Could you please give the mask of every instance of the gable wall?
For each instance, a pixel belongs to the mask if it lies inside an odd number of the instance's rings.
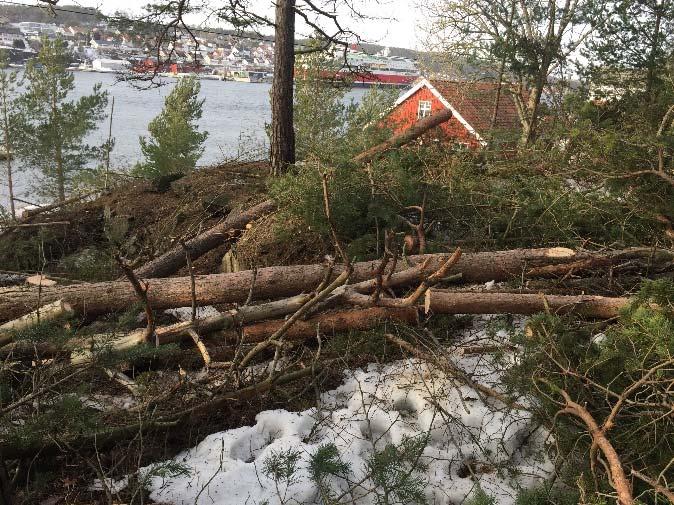
[[[423,86],[411,96],[397,106],[388,116],[388,120],[396,133],[405,130],[417,121],[418,104],[420,100],[431,100],[431,113],[435,113],[446,108],[440,101],[427,87]],[[454,116],[450,120],[444,123],[430,133],[434,137],[449,141],[456,141],[476,148],[480,146],[479,142]]]

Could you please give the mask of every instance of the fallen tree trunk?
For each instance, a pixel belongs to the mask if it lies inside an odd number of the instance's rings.
[[[422,119],[409,128],[399,133],[395,134],[384,142],[373,147],[356,156],[353,161],[357,163],[366,163],[373,160],[377,156],[385,151],[399,147],[419,137],[431,129],[449,120],[452,116],[452,112],[448,109],[444,109]]]
[[[26,221],[36,216],[55,209],[66,206],[92,196],[98,192],[96,191],[92,191],[68,198],[62,201],[32,209],[27,209],[23,210],[21,218],[22,221]]]
[[[462,283],[478,283],[492,280],[501,281],[528,278],[527,272],[536,267],[552,264],[574,263],[582,259],[609,257],[612,265],[618,262],[625,263],[627,255],[640,261],[651,261],[651,251],[618,251],[611,253],[600,253],[578,252],[564,248],[545,248],[473,253],[464,253],[452,270],[453,274],[460,274]],[[48,303],[61,299],[70,304],[78,314],[97,315],[109,312],[125,310],[138,300],[130,283],[126,281],[106,282],[42,288],[41,293],[36,289],[26,288],[10,288],[0,291],[0,320],[15,318],[35,309],[41,303]],[[325,274],[324,264],[281,266],[258,269],[255,280],[252,299],[269,299],[293,296],[312,290],[321,283]],[[196,300],[199,305],[227,303],[242,303],[247,299],[253,280],[253,270],[232,273],[195,276],[195,290]],[[148,279],[148,300],[153,309],[162,309],[189,306],[193,304],[190,277]],[[381,260],[356,263],[349,282],[355,283],[375,278]],[[432,272],[438,269],[448,256],[443,253],[408,257],[408,263],[418,265],[427,260],[426,272]],[[657,264],[671,267],[671,259],[674,253],[662,252]],[[337,265],[333,270],[333,279],[343,271],[343,266]],[[404,270],[405,266],[398,262],[397,271]],[[418,276],[410,281],[420,280]]]
[[[429,289],[426,294],[425,309],[427,313],[458,314],[499,314],[504,313],[528,315],[548,311],[554,314],[572,313],[589,317],[602,318],[611,318],[617,316],[620,310],[628,305],[630,299],[622,297],[609,297],[585,295],[570,296],[558,295],[530,294],[498,293],[460,293]]]
[[[299,295],[292,298],[269,302],[264,304],[243,306],[218,315],[182,322],[167,326],[158,327],[154,330],[158,344],[165,344],[191,338],[190,331],[194,331],[200,334],[205,334],[229,328],[233,326],[283,316],[298,310],[312,297],[308,295]],[[78,343],[74,349],[71,358],[72,363],[81,363],[89,361],[95,349],[110,345],[116,352],[127,350],[147,342],[144,328],[120,337],[113,334],[106,334],[96,335],[83,342]]]
[[[235,215],[229,214],[224,221],[184,243],[189,252],[191,260],[198,258],[207,252],[225,243],[225,241],[234,238],[245,228],[248,223],[276,210],[276,204],[271,200],[266,200],[253,207]],[[140,278],[156,278],[165,277],[184,267],[187,263],[186,251],[181,244],[172,249],[134,271],[135,275]]]
[[[12,341],[12,332],[19,331],[28,328],[42,321],[47,321],[56,319],[63,316],[71,316],[74,312],[72,308],[68,303],[61,300],[57,300],[19,318],[0,325],[0,347],[9,343]]]
[[[318,331],[324,335],[331,335],[335,333],[356,330],[362,331],[373,328],[386,321],[391,321],[415,326],[419,322],[418,311],[416,307],[402,307],[398,308],[378,307],[372,307],[365,309],[354,309],[323,313],[303,321],[296,321],[284,334],[285,340],[300,340],[315,337]],[[283,325],[284,320],[273,320],[242,327],[242,341],[247,343],[260,342],[265,340]]]

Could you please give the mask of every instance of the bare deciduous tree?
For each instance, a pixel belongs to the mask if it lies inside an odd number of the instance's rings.
[[[599,15],[598,4],[603,0],[495,0],[429,0],[425,7],[430,21],[427,31],[432,49],[446,51],[451,59],[475,65],[480,72],[485,70],[498,76],[498,82],[513,81],[507,90],[514,95],[522,127],[521,143],[525,145],[531,143],[537,133],[542,95],[550,77],[583,43],[592,32],[594,17]]]

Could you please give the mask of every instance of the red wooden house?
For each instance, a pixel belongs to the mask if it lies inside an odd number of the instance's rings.
[[[451,109],[452,118],[438,127],[433,135],[441,140],[453,141],[474,148],[486,145],[486,139],[499,134],[516,140],[521,129],[521,125],[514,98],[510,92],[503,85],[496,111],[496,119],[492,128],[492,121],[497,97],[497,84],[486,82],[449,81],[421,79],[397,100],[388,120],[394,125],[394,130],[398,132],[406,129],[421,118],[443,109]]]

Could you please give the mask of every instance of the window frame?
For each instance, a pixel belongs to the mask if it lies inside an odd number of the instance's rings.
[[[417,111],[417,121],[431,115],[432,107],[432,100],[418,100]],[[423,108],[422,106],[423,103]]]

